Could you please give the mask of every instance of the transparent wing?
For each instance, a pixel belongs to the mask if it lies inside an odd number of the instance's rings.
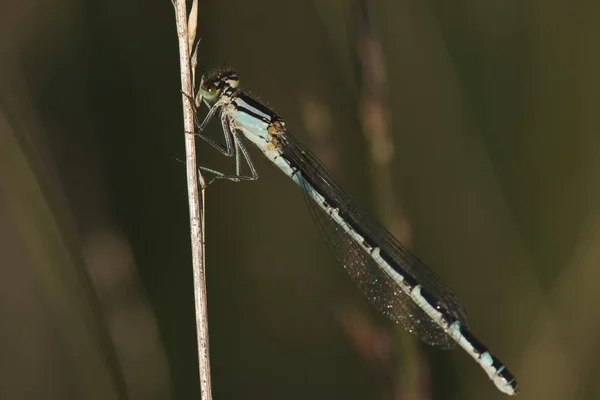
[[[299,170],[299,174],[312,185],[331,202],[333,207],[344,211],[344,218],[366,239],[374,246],[387,253],[392,260],[392,267],[403,275],[408,274],[419,283],[427,292],[435,297],[439,305],[446,309],[448,314],[466,327],[468,326],[466,313],[461,303],[451,289],[400,243],[380,224],[358,208],[349,196],[340,188],[317,158],[292,136],[287,133],[282,143],[283,155]],[[305,191],[305,197],[311,213],[325,240],[337,259],[355,283],[367,296],[370,301],[387,317],[400,324],[409,332],[417,336],[426,343],[448,349],[454,347],[455,343],[440,326],[430,319],[375,261],[372,257],[326,214]]]

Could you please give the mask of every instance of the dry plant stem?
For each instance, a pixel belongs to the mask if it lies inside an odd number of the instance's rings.
[[[187,179],[190,221],[192,258],[193,264],[194,291],[196,318],[199,368],[202,400],[212,400],[212,391],[210,373],[207,310],[206,287],[205,279],[204,238],[204,189],[199,193],[198,182],[204,180],[197,168],[195,146],[195,136],[187,133],[185,137]],[[183,106],[184,132],[194,132],[193,104],[187,94],[193,94],[190,67],[190,43],[193,39],[188,32],[186,0],[174,0],[180,58],[182,98]],[[193,22],[197,17],[194,16],[189,19]],[[197,9],[197,5],[192,7],[192,12]]]

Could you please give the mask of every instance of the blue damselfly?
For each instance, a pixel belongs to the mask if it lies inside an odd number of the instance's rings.
[[[268,108],[239,89],[239,77],[234,71],[224,70],[202,78],[199,94],[210,110],[198,129],[203,132],[211,119],[217,115],[221,121],[225,142],[218,141],[201,133],[196,134],[227,156],[235,158],[235,174],[226,174],[204,167],[199,168],[214,174],[215,178],[236,181],[258,179],[258,174],[241,136],[255,144],[268,159],[303,189],[311,212],[332,251],[357,285],[364,291],[371,302],[385,315],[428,344],[448,348],[458,344],[480,365],[501,392],[511,395],[518,393],[517,381],[503,363],[469,332],[465,310],[453,291],[387,231],[382,225],[358,208],[354,201],[335,181],[316,157],[289,133],[283,120]],[[250,175],[242,175],[242,158],[249,167]]]

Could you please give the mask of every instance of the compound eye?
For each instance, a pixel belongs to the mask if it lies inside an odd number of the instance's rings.
[[[200,90],[203,98],[210,102],[211,102],[218,98],[222,90],[222,87],[220,87],[220,78],[216,77],[215,79],[203,79],[200,86]]]

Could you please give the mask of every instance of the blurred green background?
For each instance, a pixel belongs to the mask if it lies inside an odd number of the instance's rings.
[[[600,3],[556,1],[406,0],[200,1],[200,71],[224,65],[235,67],[245,87],[285,118],[291,131],[322,159],[342,185],[453,288],[468,310],[472,331],[511,369],[521,385],[520,399],[599,399],[600,314],[597,297],[600,275],[600,122],[597,109],[600,104]],[[179,70],[174,14],[170,1],[27,1],[2,3],[0,18],[0,399],[199,399],[185,169]],[[447,351],[427,347],[377,314],[336,264],[310,218],[298,188],[254,151],[259,181],[239,183],[218,182],[207,191],[207,262],[210,340],[214,399],[504,399],[463,350]],[[226,171],[233,162],[199,143],[200,163]],[[218,124],[211,124],[210,134],[221,135]]]

